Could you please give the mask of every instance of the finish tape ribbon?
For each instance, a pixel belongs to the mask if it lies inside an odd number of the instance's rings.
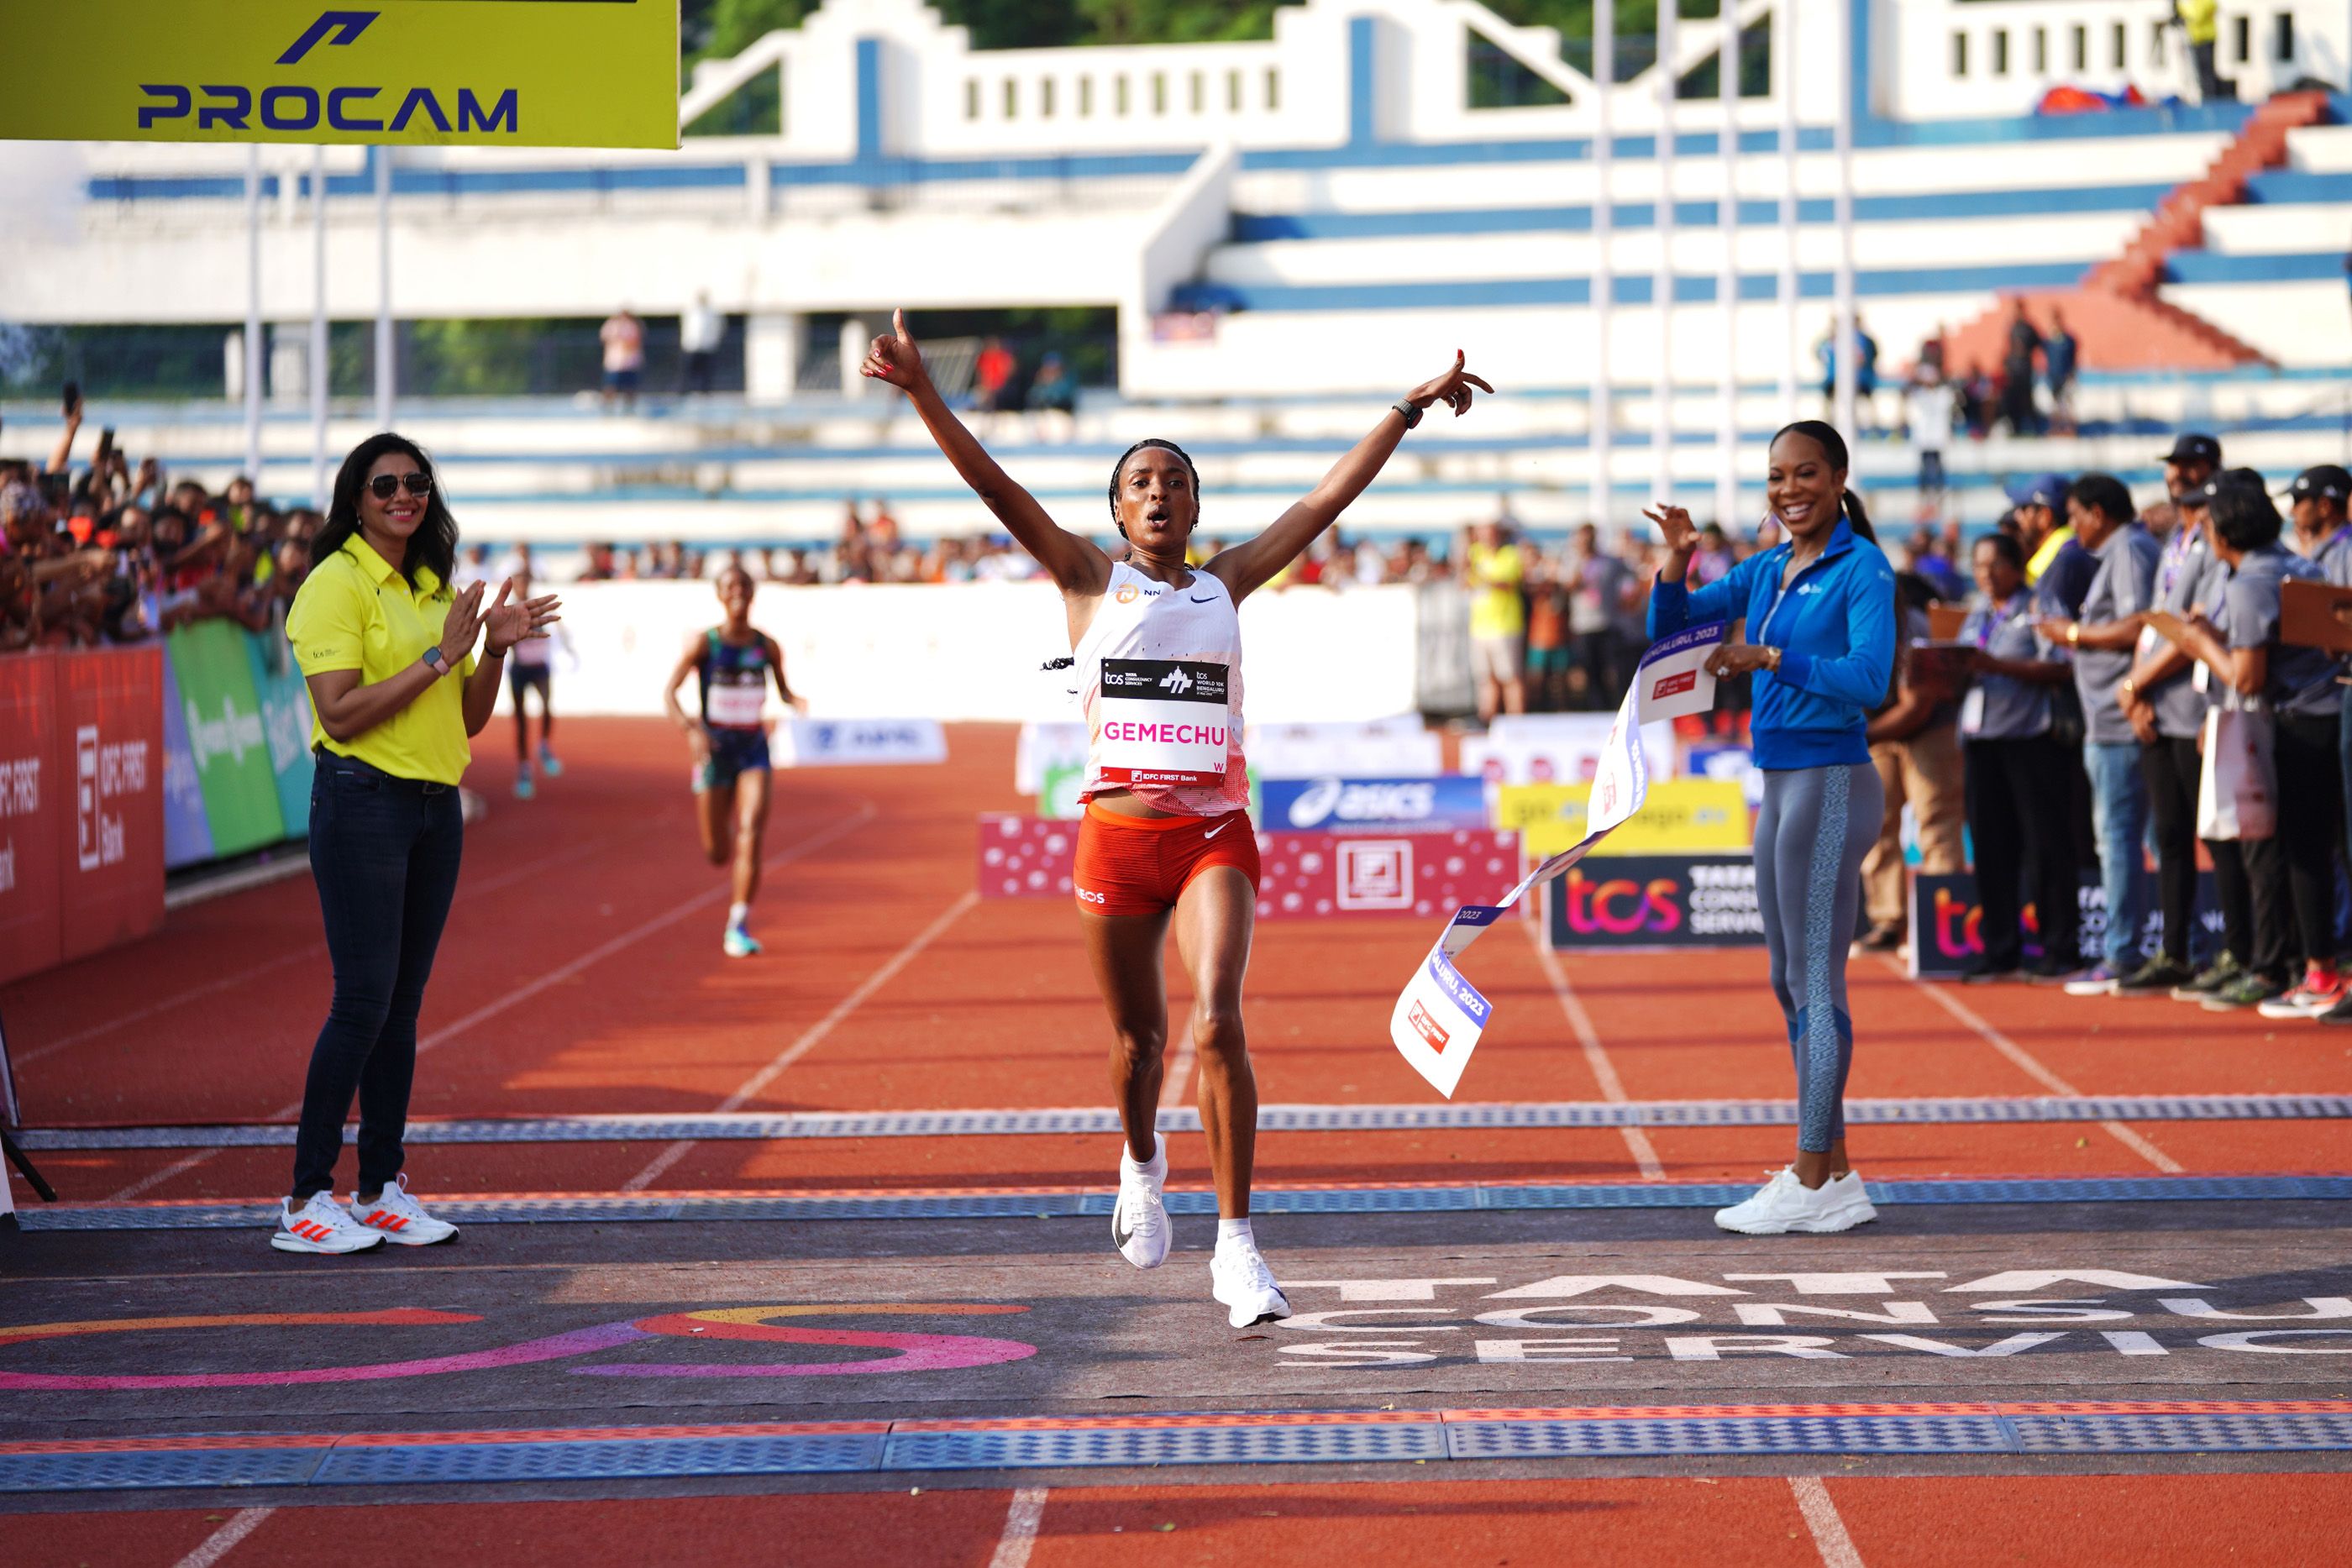
[[[1391,1040],[1408,1063],[1447,1099],[1451,1099],[1480,1037],[1493,1019],[1493,1006],[1456,967],[1454,960],[1529,892],[1564,873],[1589,854],[1612,831],[1639,812],[1647,798],[1648,769],[1640,734],[1641,726],[1713,709],[1716,680],[1706,665],[1708,656],[1726,638],[1727,622],[1691,627],[1657,642],[1645,653],[1611,727],[1591,785],[1585,837],[1570,847],[1538,862],[1496,904],[1459,906],[1399,998],[1390,1020]]]

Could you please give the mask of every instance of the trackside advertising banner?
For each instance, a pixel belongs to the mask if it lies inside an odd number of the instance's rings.
[[[254,632],[216,619],[175,630],[163,642],[161,740],[164,864],[172,869],[241,853],[306,833],[312,762],[310,747],[311,716],[306,688],[281,634]]]
[[[1950,979],[1965,974],[1982,956],[1981,911],[1973,873],[1935,874],[1914,873],[1911,886],[1911,973],[1915,977]],[[2102,962],[2107,917],[2104,889],[2096,879],[2086,875],[2079,890],[2080,963],[2086,967]],[[2190,947],[2192,958],[2202,964],[2220,947],[2221,923],[2211,873],[2199,873]],[[2137,955],[2144,960],[2161,950],[2162,912],[2151,908],[2140,934]],[[2030,903],[2024,909],[2024,952],[2029,963],[2042,956],[2035,910]]]
[[[163,918],[162,661],[160,649],[151,647],[22,653],[0,658],[0,983],[71,960],[153,930]]]
[[[253,634],[227,621],[210,620],[172,631],[164,644],[174,673],[184,729],[202,798],[213,856],[226,858],[288,837],[247,642]]]
[[[70,0],[5,6],[9,55],[17,61],[75,61],[74,69],[26,72],[0,99],[0,139],[677,148],[679,0],[382,0],[352,7],[309,0]]]
[[[1749,853],[1724,853],[1702,855],[1592,857],[1565,873],[1547,890],[1549,935],[1555,948],[1717,946],[1762,945],[1764,935]]]
[[[1267,779],[1261,785],[1261,829],[1275,833],[1299,831],[1419,833],[1485,829],[1489,825],[1484,782],[1474,777],[1442,776],[1409,779]]]

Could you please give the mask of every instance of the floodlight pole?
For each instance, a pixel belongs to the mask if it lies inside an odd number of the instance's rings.
[[[1836,175],[1833,210],[1837,246],[1834,282],[1835,329],[1835,423],[1850,442],[1857,438],[1856,415],[1858,354],[1856,322],[1853,200],[1853,120],[1856,63],[1852,57],[1854,44],[1848,6],[1835,5],[1830,8],[1836,19],[1836,95],[1833,139]]]
[[[1799,367],[1802,351],[1799,317],[1799,129],[1795,61],[1798,0],[1783,0],[1778,10],[1778,31],[1771,47],[1771,66],[1780,109],[1779,147],[1782,163],[1779,214],[1780,255],[1777,290],[1781,344],[1779,393],[1780,423],[1793,423],[1798,417]]]
[[[1657,12],[1655,75],[1657,78],[1659,123],[1654,145],[1658,188],[1654,211],[1657,249],[1653,278],[1653,304],[1656,314],[1658,359],[1654,382],[1653,447],[1654,484],[1658,504],[1671,504],[1673,490],[1673,293],[1675,111],[1677,84],[1675,66],[1675,5],[1663,3]]]
[[[324,144],[314,144],[310,175],[313,218],[313,304],[310,339],[310,397],[311,419],[311,506],[323,511],[327,504],[327,450],[329,333],[327,309],[327,199],[325,152]]]
[[[1724,0],[1721,8],[1722,33],[1718,67],[1721,120],[1718,146],[1722,187],[1717,213],[1722,250],[1717,280],[1722,341],[1718,377],[1717,469],[1716,521],[1727,530],[1733,526],[1738,496],[1738,110],[1740,81],[1740,34],[1735,0]]]
[[[393,279],[391,227],[392,165],[394,148],[388,143],[370,148],[373,163],[379,289],[374,338],[374,390],[377,430],[389,430],[393,425],[396,372],[392,300]]]
[[[245,182],[247,278],[247,305],[243,342],[244,368],[243,389],[245,472],[255,486],[257,497],[263,493],[262,450],[263,385],[267,352],[263,340],[261,266],[260,163],[258,144],[248,144]]]
[[[1591,225],[1596,257],[1591,288],[1594,336],[1589,402],[1590,454],[1592,465],[1589,517],[1600,528],[1607,529],[1612,515],[1613,420],[1611,355],[1613,281],[1612,261],[1613,225],[1612,178],[1613,161],[1612,100],[1614,83],[1614,0],[1595,0],[1591,80],[1594,87],[1595,125],[1593,145],[1594,190]]]

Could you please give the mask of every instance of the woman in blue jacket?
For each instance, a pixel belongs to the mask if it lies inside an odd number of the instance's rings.
[[[1885,699],[1893,668],[1895,633],[1895,581],[1858,497],[1846,488],[1849,459],[1844,441],[1830,424],[1805,420],[1780,430],[1770,445],[1767,501],[1788,541],[1742,561],[1721,580],[1693,591],[1685,581],[1698,534],[1685,511],[1667,505],[1648,511],[1670,550],[1650,598],[1649,632],[1654,640],[1701,622],[1744,620],[1748,642],[1726,641],[1709,662],[1717,677],[1754,671],[1752,748],[1766,782],[1754,840],[1755,886],[1767,937],[1771,985],[1786,1020],[1799,1082],[1800,1124],[1797,1157],[1751,1198],[1715,1216],[1721,1228],[1749,1234],[1841,1231],[1876,1217],[1846,1154],[1842,1103],[1853,1049],[1844,965],[1857,920],[1861,862],[1878,834],[1884,791],[1864,740],[1866,711]]]

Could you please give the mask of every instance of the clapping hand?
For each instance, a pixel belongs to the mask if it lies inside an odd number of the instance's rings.
[[[446,615],[438,645],[443,660],[442,670],[445,674],[456,670],[470,653],[484,622],[480,608],[485,585],[478,582],[458,592]]]
[[[513,580],[501,582],[497,599],[482,619],[488,632],[486,650],[491,655],[502,654],[520,641],[546,639],[549,635],[548,628],[559,620],[560,600],[556,595],[543,595],[518,603],[509,603]],[[479,584],[473,591],[478,595]]]

